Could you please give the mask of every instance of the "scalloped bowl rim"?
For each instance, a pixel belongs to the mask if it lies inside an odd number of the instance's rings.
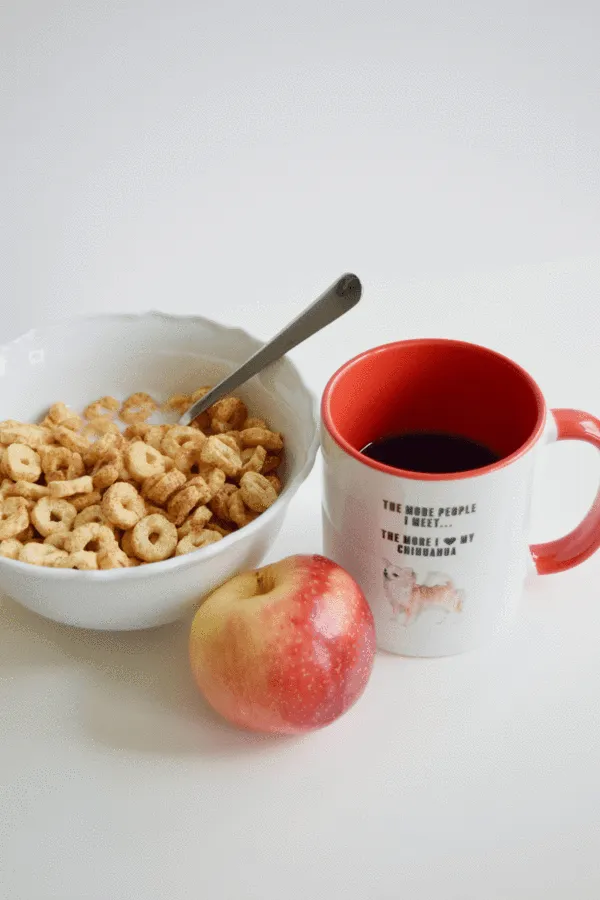
[[[281,359],[293,369],[311,401],[315,432],[307,450],[305,462],[301,469],[284,487],[274,503],[254,521],[228,536],[226,546],[219,541],[190,553],[137,567],[102,570],[79,570],[37,566],[0,556],[0,566],[7,565],[25,571],[36,570],[36,574],[55,580],[84,581],[91,579],[97,582],[136,578],[165,573],[175,569],[183,569],[198,563],[200,559],[209,559],[222,553],[242,540],[249,538],[277,513],[283,501],[288,504],[313,468],[320,443],[319,411],[318,400],[313,390],[309,388],[295,362],[286,355]],[[197,322],[209,327],[242,335],[261,344],[260,339],[241,327],[222,324],[215,320],[199,315],[166,313],[159,310],[149,310],[141,313],[106,313],[78,314],[60,319],[46,325],[30,329],[7,343],[0,345],[0,354],[42,335],[47,331],[74,324],[98,320],[156,319]]]

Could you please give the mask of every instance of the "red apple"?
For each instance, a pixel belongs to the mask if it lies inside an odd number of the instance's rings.
[[[195,615],[190,636],[190,660],[196,682],[210,704],[227,719],[236,724],[256,731],[295,734],[319,728],[335,720],[355,702],[364,690],[372,668],[375,650],[375,633],[372,613],[360,588],[346,571],[330,560],[318,555],[295,555],[271,565],[235,576],[210,594]]]

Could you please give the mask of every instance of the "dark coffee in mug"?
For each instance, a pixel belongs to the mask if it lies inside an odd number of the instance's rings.
[[[360,452],[369,458],[394,468],[423,473],[453,473],[471,471],[493,464],[499,460],[500,456],[481,443],[459,435],[429,431],[415,431],[381,437],[369,443]]]

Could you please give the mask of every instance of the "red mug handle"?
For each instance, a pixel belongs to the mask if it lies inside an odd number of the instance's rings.
[[[600,546],[600,488],[591,508],[581,523],[567,535],[559,539],[545,543],[530,546],[534,563],[539,574],[549,574],[564,571],[581,563],[591,556]],[[556,409],[551,411],[556,423],[557,431],[557,440],[580,440],[591,444],[600,451],[600,420],[589,414],[574,409]]]

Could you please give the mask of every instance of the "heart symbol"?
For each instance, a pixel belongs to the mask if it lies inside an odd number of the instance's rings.
[[[444,539],[444,542],[448,545],[452,545],[456,540],[455,536],[454,538],[450,538]]]

